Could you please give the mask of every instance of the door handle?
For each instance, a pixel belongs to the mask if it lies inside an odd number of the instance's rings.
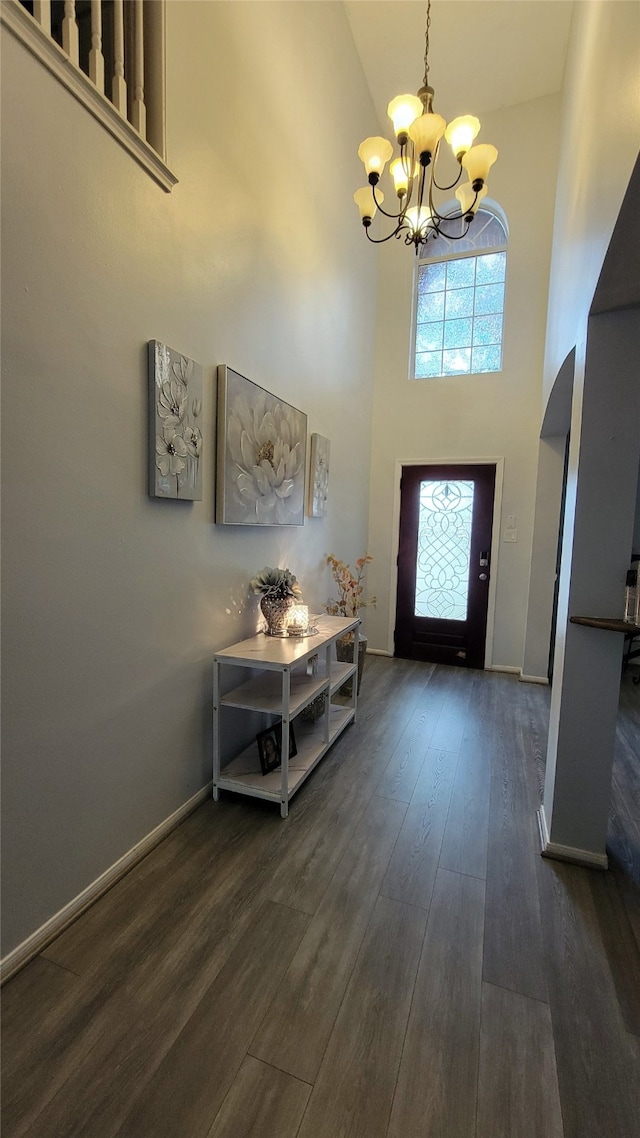
[[[480,573],[479,576],[479,580],[485,581],[488,579],[488,575],[485,573]]]

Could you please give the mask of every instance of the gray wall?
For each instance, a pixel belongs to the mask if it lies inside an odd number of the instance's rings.
[[[195,793],[210,777],[211,656],[215,650],[256,630],[258,600],[248,595],[248,581],[264,564],[287,565],[298,575],[311,608],[319,608],[332,591],[325,553],[352,560],[366,548],[375,259],[363,239],[351,196],[360,176],[355,141],[371,133],[374,117],[341,4],[169,3],[167,7],[168,161],[180,182],[166,195],[82,107],[8,32],[3,43],[3,640],[4,654],[3,731],[3,953],[20,943]],[[309,414],[309,428],[331,438],[330,507],[326,520],[307,520],[304,529],[216,527],[214,521],[214,365],[224,361]],[[204,500],[193,504],[147,499],[146,342],[155,337],[204,365]],[[289,144],[301,123],[310,123],[326,149]]]

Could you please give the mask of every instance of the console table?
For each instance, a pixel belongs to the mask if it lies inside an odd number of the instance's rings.
[[[287,817],[290,800],[347,725],[355,721],[357,708],[358,618],[324,616],[317,621],[317,634],[308,636],[279,638],[262,633],[215,653],[213,669],[213,797],[217,801],[222,789],[279,803],[282,818]],[[221,768],[221,736],[225,709],[238,708],[261,713],[266,727],[281,723],[281,765],[263,776],[256,741],[251,743]],[[289,724],[302,710],[324,692],[324,712],[316,722],[295,721],[297,755],[289,757]],[[254,674],[223,694],[223,669],[231,667],[253,670]],[[335,655],[335,641],[351,633],[354,640],[353,662],[339,662]],[[354,676],[349,704],[334,702],[333,698],[348,678]]]

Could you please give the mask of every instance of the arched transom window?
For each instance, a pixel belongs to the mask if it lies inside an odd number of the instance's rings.
[[[502,367],[502,346],[507,234],[501,219],[486,209],[479,209],[466,237],[456,240],[440,235],[424,249],[430,254],[420,259],[417,269],[417,286],[415,290],[413,378],[417,379],[500,371]]]

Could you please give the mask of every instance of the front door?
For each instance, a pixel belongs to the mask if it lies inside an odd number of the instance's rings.
[[[402,471],[395,648],[395,656],[482,669],[484,665],[495,479],[495,465],[429,466],[405,466]]]

